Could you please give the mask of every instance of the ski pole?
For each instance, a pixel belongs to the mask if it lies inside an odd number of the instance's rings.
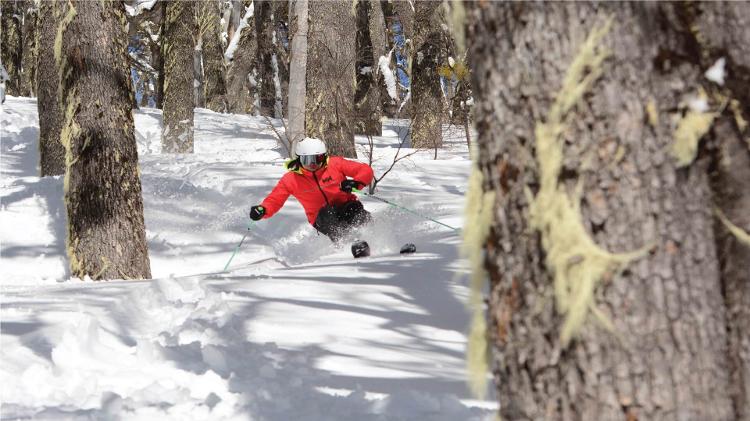
[[[248,224],[247,228],[247,232],[244,234],[241,240],[237,246],[235,248],[229,260],[225,266],[222,272],[226,272],[231,262],[239,250],[245,239],[249,234],[252,229],[255,225],[255,221],[251,220]]]
[[[438,224],[453,230],[458,233],[460,233],[460,228],[453,227],[430,217],[421,214],[417,212],[406,207],[400,205],[393,202],[357,189],[353,189],[353,191],[378,200],[385,203],[397,208],[403,210],[427,220],[431,221]]]

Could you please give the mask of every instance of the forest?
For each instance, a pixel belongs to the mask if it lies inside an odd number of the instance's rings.
[[[1,419],[206,420],[750,420],[750,2],[507,2],[488,0],[4,0],[0,1],[0,169]]]

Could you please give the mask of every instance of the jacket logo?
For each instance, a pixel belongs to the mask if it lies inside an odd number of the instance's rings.
[[[328,177],[321,180],[321,181],[325,183],[326,182],[332,181],[332,176],[328,176]]]

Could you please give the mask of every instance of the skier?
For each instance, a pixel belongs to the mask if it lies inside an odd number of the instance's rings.
[[[326,235],[334,242],[339,242],[352,228],[363,225],[371,220],[371,216],[352,192],[353,188],[359,189],[370,184],[374,176],[372,169],[369,165],[345,159],[341,157],[328,155],[325,144],[317,138],[306,138],[298,143],[296,150],[297,158],[286,163],[287,172],[261,204],[251,207],[250,218],[255,221],[271,217],[282,207],[289,196],[294,196],[302,205],[309,221],[316,230]],[[356,258],[364,252],[353,246],[352,251]]]

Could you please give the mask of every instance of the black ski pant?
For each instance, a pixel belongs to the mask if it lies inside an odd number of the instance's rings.
[[[327,205],[321,208],[313,225],[318,231],[329,237],[332,241],[337,242],[353,228],[365,224],[371,220],[370,213],[365,210],[361,202],[357,200],[353,200],[340,205]]]

